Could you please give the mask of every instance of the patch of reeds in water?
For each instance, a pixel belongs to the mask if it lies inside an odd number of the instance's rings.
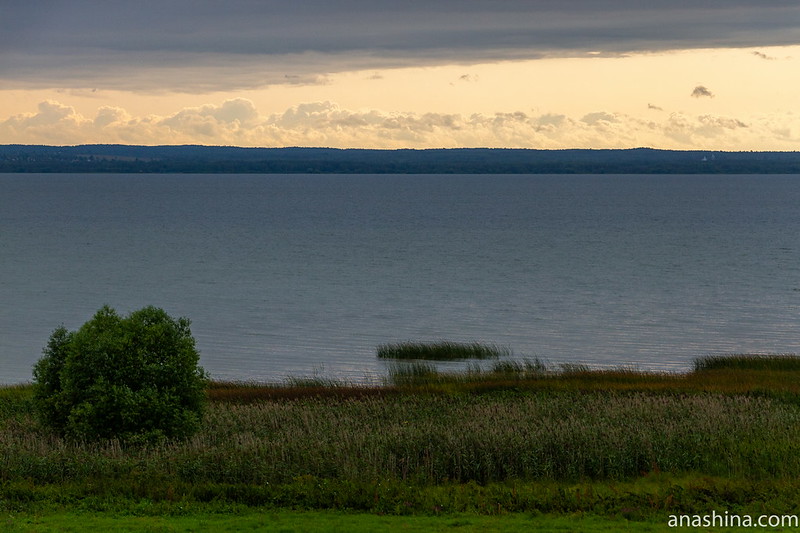
[[[548,365],[540,359],[536,358],[535,359],[513,360],[498,361],[493,364],[490,371],[495,374],[506,375],[510,374],[520,376],[539,376],[543,375],[549,371]]]
[[[457,373],[440,372],[433,363],[421,360],[399,360],[391,363],[388,367],[388,374],[384,383],[388,385],[398,386],[409,385],[452,385],[457,386],[480,382],[488,382],[500,380],[520,380],[540,378],[554,373],[544,362],[538,359],[532,359],[495,361],[488,369],[484,369],[476,364],[468,366],[465,372]]]
[[[455,360],[482,359],[496,359],[510,354],[510,350],[496,345],[489,345],[476,342],[468,343],[462,343],[448,341],[426,342],[404,342],[379,345],[377,349],[377,357],[387,359],[418,360],[448,361]]]
[[[800,355],[792,354],[733,354],[731,355],[711,355],[698,358],[694,360],[694,371],[699,372],[713,370],[759,370],[782,371],[796,371],[800,370]]]
[[[397,385],[406,385],[432,383],[438,381],[441,376],[435,366],[429,363],[418,361],[404,361],[391,364],[388,368],[388,375],[386,380],[386,384]]]

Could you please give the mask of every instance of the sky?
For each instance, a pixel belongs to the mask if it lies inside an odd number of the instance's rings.
[[[94,143],[383,148],[501,147],[520,148],[653,148],[715,150],[800,150],[800,3],[796,0],[405,0],[278,0],[95,0],[1,0],[0,5],[0,143],[66,145]]]

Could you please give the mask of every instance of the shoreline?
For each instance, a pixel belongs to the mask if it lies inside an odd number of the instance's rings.
[[[646,373],[628,370],[600,371],[570,367],[552,373],[530,364],[498,371],[456,375],[418,375],[379,387],[353,387],[327,381],[285,383],[280,385],[210,382],[208,388],[209,403],[199,433],[184,440],[167,440],[143,446],[110,441],[84,442],[57,436],[38,423],[33,401],[33,384],[0,388],[0,447],[4,452],[3,482],[0,486],[0,508],[5,512],[40,516],[61,513],[67,522],[76,513],[149,517],[211,513],[231,516],[254,512],[345,511],[373,519],[385,515],[445,517],[462,514],[502,516],[523,513],[564,517],[578,514],[608,521],[663,522],[667,515],[707,513],[735,509],[740,513],[791,513],[800,496],[800,457],[796,452],[800,434],[800,356],[734,356],[698,362],[694,371],[682,374]]]

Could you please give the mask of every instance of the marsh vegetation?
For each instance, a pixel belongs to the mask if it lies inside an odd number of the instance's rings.
[[[132,446],[116,440],[85,442],[62,437],[37,422],[31,386],[0,388],[0,499],[5,508],[83,501],[220,502],[300,508],[341,508],[394,513],[473,510],[478,512],[587,510],[613,514],[626,507],[645,513],[723,505],[759,505],[777,508],[800,495],[800,369],[797,358],[758,359],[758,365],[743,365],[748,358],[732,358],[682,374],[645,373],[628,370],[551,369],[534,360],[456,374],[433,372],[375,387],[298,381],[269,386],[250,383],[211,383],[207,391],[209,401],[200,431],[187,439]],[[587,493],[577,500],[574,486]],[[621,486],[640,487],[614,493]]]

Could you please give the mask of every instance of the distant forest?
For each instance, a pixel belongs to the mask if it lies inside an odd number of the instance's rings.
[[[723,173],[758,174],[770,173],[800,174],[800,152],[728,152],[655,150],[650,148],[595,150],[584,149],[552,150],[475,148],[471,149],[380,150],[315,148],[248,148],[187,145],[180,146],[81,145],[76,146],[0,145],[0,173],[36,172],[43,173],[295,173],[490,173],[621,174],[700,174]]]

